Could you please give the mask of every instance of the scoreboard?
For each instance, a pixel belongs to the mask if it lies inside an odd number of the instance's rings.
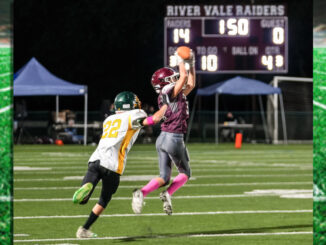
[[[228,4],[224,5],[167,5],[164,23],[164,66],[176,67],[176,61],[174,54],[178,46],[189,46],[195,53],[196,62],[195,67],[197,73],[207,74],[212,73],[286,73],[288,70],[288,22],[286,5],[282,4],[266,5],[237,5]]]

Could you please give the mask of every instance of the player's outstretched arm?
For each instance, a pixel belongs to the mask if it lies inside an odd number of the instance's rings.
[[[194,65],[194,54],[192,57],[192,62],[189,62],[190,67],[189,70],[188,79],[186,87],[183,92],[186,96],[195,88],[196,84],[196,75]]]
[[[186,70],[184,61],[179,57],[177,57],[177,59],[179,63],[179,73],[180,77],[179,78],[175,85],[173,90],[171,96],[172,99],[176,97],[183,89],[184,86],[187,82],[188,78],[188,74]]]
[[[160,122],[164,116],[167,109],[167,105],[165,104],[159,109],[161,110],[156,111],[153,116],[152,116],[145,118],[143,122],[142,121],[143,126],[147,126],[155,124]]]

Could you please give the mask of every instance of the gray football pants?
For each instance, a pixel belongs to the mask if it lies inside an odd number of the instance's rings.
[[[188,152],[184,143],[183,134],[170,133],[162,131],[156,141],[156,148],[158,153],[159,163],[160,177],[165,181],[165,185],[169,184],[172,172],[172,161],[176,166],[179,173],[185,173],[189,179],[191,175],[191,171],[189,163],[189,157]]]

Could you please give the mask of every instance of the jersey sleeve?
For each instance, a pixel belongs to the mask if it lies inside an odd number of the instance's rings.
[[[162,92],[163,95],[166,95],[171,96],[171,94],[175,86],[175,83],[171,83],[163,87]]]
[[[131,125],[132,129],[138,129],[142,127],[143,127],[142,122],[147,116],[147,113],[143,110],[139,109],[141,110],[134,110],[131,114],[130,116],[131,120]]]
[[[163,105],[163,101],[165,100],[169,106],[170,102],[174,102],[172,101],[176,99],[174,98],[173,100],[171,97],[173,90],[175,86],[175,83],[171,83],[163,87],[162,91],[159,96],[158,99],[158,104],[160,109]]]

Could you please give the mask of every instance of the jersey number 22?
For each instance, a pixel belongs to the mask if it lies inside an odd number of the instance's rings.
[[[117,119],[112,122],[113,121],[109,121],[104,124],[104,129],[103,134],[101,138],[116,138],[118,135],[118,129],[120,128],[121,124],[121,119]]]

